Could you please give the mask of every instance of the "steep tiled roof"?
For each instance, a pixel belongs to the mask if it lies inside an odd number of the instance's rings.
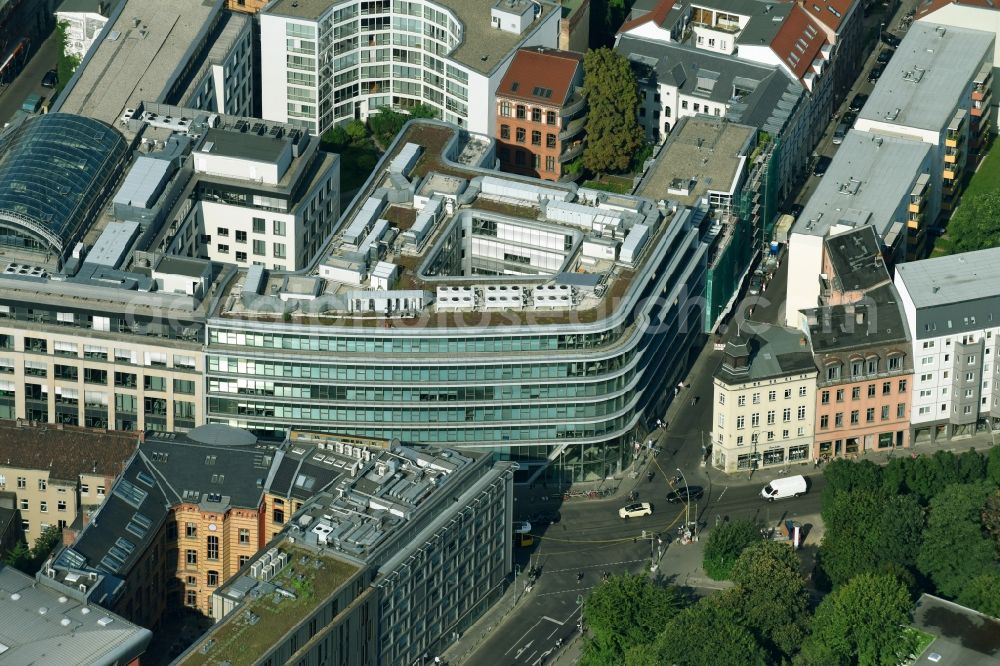
[[[20,467],[26,469],[49,470],[51,479],[75,481],[81,473],[101,473],[112,477],[118,475],[138,444],[138,436],[134,433],[110,432],[103,433],[88,429],[66,427],[58,430],[54,425],[35,427],[17,427],[16,422],[0,420],[0,466]]]
[[[658,26],[661,26],[676,3],[676,0],[661,0],[649,13],[626,22],[619,28],[618,33],[624,33],[639,26],[652,21]]]
[[[843,20],[851,10],[852,5],[859,0],[803,0],[802,6],[810,15],[818,20],[835,32],[838,31]]]
[[[541,47],[519,49],[495,92],[498,97],[516,98],[527,101],[553,105],[562,105],[572,93],[574,78],[578,68],[582,66],[582,54]]]
[[[781,60],[797,78],[802,79],[808,71],[814,61],[819,55],[822,47],[826,41],[824,36],[814,24],[803,8],[797,6],[790,13],[771,43],[771,47]]]
[[[955,4],[968,7],[990,9],[994,10],[998,8],[996,4],[993,0],[927,0],[929,1],[921,2],[916,13],[916,18],[921,19],[946,6],[951,4]]]

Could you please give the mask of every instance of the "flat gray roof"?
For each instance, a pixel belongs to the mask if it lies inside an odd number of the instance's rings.
[[[720,118],[699,116],[683,119],[670,135],[653,168],[645,179],[638,194],[655,199],[669,198],[686,205],[692,205],[709,190],[728,192],[741,173],[746,156],[744,149],[750,139],[756,132],[756,128],[727,122],[723,123]],[[696,181],[687,196],[670,193],[666,191],[677,178],[688,183],[692,179]]]
[[[867,224],[873,225],[880,238],[884,238],[893,223],[897,209],[912,190],[913,183],[932,146],[926,143],[851,130],[845,138],[827,171],[791,229],[792,234],[826,236],[835,223],[855,228]]]
[[[463,40],[448,56],[470,69],[484,73],[491,73],[506,56],[519,47],[526,38],[553,12],[561,13],[560,7],[549,0],[537,0],[541,12],[522,34],[518,35],[493,28],[491,21],[491,10],[496,4],[496,0],[438,0],[439,5],[452,11],[463,27]],[[308,20],[316,20],[333,7],[333,0],[273,0],[261,12]]]
[[[198,151],[213,154],[217,154],[258,161],[275,163],[289,140],[286,136],[279,140],[268,135],[262,136],[249,132],[238,132],[220,129],[211,129],[206,132],[205,137]]]
[[[115,124],[126,108],[136,108],[142,100],[160,101],[179,65],[210,17],[221,9],[221,0],[127,0],[104,39],[97,42],[88,54],[78,78],[61,102],[60,111],[87,116]],[[139,26],[133,25],[138,18]]]
[[[935,131],[943,130],[951,120],[957,101],[963,96],[968,81],[976,75],[984,55],[992,53],[994,37],[991,33],[918,21],[914,22],[874,88],[858,118],[877,122],[890,122],[897,125]]]
[[[912,626],[935,636],[935,639],[915,662],[913,666],[995,666],[1000,658],[1000,621],[981,613],[929,594],[922,594],[917,603]]]
[[[905,263],[895,266],[896,274],[902,282],[916,307],[923,308],[993,297],[997,297],[997,286],[1000,282],[1000,248],[988,249]]]

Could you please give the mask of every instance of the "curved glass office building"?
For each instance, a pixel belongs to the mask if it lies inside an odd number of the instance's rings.
[[[128,150],[128,144],[115,129],[97,120],[62,112],[29,117],[0,137],[0,244],[62,257],[80,237],[115,183]]]
[[[632,197],[602,194],[472,169],[463,179],[452,162],[448,176],[436,172],[426,153],[408,178],[416,191],[405,201],[406,179],[373,177],[374,184],[342,223],[329,256],[308,276],[269,275],[258,267],[231,284],[215,317],[208,322],[207,369],[207,419],[277,436],[293,428],[498,450],[522,462],[522,474],[552,464],[579,479],[597,478],[618,471],[667,405],[668,388],[684,376],[701,339],[699,320],[707,249],[699,230],[703,212]]]

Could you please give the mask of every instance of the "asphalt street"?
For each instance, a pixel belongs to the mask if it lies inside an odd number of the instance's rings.
[[[8,122],[29,94],[36,93],[44,97],[47,104],[54,89],[45,88],[41,86],[41,80],[47,71],[56,67],[58,56],[58,48],[54,34],[52,32],[46,40],[42,43],[19,75],[10,85],[0,88],[0,127],[4,123]]]

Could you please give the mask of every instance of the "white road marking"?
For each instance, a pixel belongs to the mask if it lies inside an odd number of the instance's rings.
[[[546,658],[553,652],[554,648],[550,648],[550,649],[541,654],[541,656],[533,662],[532,666],[537,666]]]
[[[720,501],[725,494],[728,489],[727,485],[716,499],[717,502]]]
[[[526,645],[519,649],[515,655],[515,659],[521,658],[520,657],[520,655],[530,647],[534,641],[529,641]]]
[[[543,573],[558,573],[570,571],[579,571],[591,568],[604,568],[627,564],[633,564],[637,562],[644,562],[646,558],[632,560],[588,565],[577,567],[561,569],[545,569]]]

